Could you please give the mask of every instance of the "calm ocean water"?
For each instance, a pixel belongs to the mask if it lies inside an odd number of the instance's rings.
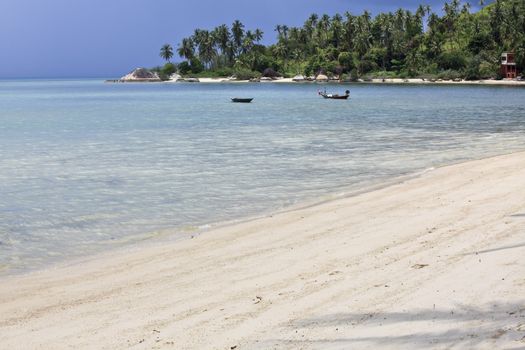
[[[53,262],[152,237],[168,228],[174,237],[186,237],[205,225],[274,211],[293,204],[354,190],[395,177],[454,162],[525,149],[525,88],[469,86],[442,86],[322,85],[332,92],[342,92],[350,86],[352,100],[346,101],[325,100],[316,95],[319,85],[233,84],[228,85],[180,84],[105,84],[97,80],[73,81],[0,81],[0,273],[9,273],[42,267]],[[232,104],[228,99],[235,96],[256,97],[252,104]]]

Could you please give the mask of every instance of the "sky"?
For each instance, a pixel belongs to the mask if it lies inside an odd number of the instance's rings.
[[[436,11],[440,11],[445,0],[263,0],[202,0],[196,1],[174,0],[0,0],[0,78],[60,78],[93,77],[117,78],[138,67],[151,67],[164,63],[159,56],[160,47],[167,42],[176,48],[183,37],[190,36],[195,28],[210,29],[224,23],[229,25],[237,18],[249,29],[260,28],[264,33],[264,43],[274,43],[276,35],[274,29],[277,24],[285,24],[289,26],[301,26],[311,13],[331,15],[348,11],[359,15],[365,8],[374,14],[386,11],[393,11],[400,7],[415,10],[420,3],[428,4]]]

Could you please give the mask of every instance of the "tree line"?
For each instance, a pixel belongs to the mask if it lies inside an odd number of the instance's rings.
[[[485,6],[481,0],[482,9],[476,12],[471,11],[471,3],[459,0],[453,0],[444,3],[442,10],[438,15],[429,6],[421,5],[414,11],[399,9],[394,12],[380,13],[373,17],[367,10],[357,16],[349,12],[332,16],[311,14],[301,27],[275,26],[276,43],[265,46],[260,43],[264,34],[260,29],[248,30],[238,19],[229,27],[224,24],[211,30],[196,29],[191,37],[183,38],[175,52],[184,60],[176,66],[169,62],[174,54],[173,48],[168,43],[161,48],[161,55],[168,63],[158,70],[166,74],[176,70],[182,74],[217,76],[237,75],[240,79],[264,75],[292,76],[297,74],[314,75],[321,73],[354,79],[361,77],[435,77],[476,79],[497,77],[499,70],[499,58],[503,51],[515,51],[519,72],[525,67],[525,0],[496,0]]]

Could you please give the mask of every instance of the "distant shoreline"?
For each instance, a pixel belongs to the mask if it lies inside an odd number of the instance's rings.
[[[416,85],[465,85],[498,86],[516,86],[525,87],[525,81],[509,80],[463,80],[459,81],[445,80],[431,80],[418,78],[406,79],[395,78],[391,79],[378,79],[351,81],[330,80],[326,81],[310,81],[312,80],[297,81],[292,78],[281,78],[270,80],[264,80],[255,82],[247,80],[235,80],[228,78],[192,78],[194,81],[174,81],[170,80],[166,81],[151,80],[145,79],[129,80],[115,79],[105,80],[106,83],[162,83],[166,84],[181,83],[202,83],[206,84],[229,83],[256,83],[269,84],[267,83],[286,84],[390,84],[401,85],[405,84]]]

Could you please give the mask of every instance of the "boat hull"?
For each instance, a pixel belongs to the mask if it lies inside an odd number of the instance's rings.
[[[344,100],[348,99],[349,95],[332,95],[320,94],[323,98],[328,99],[333,99]]]
[[[237,103],[249,103],[254,99],[252,98],[231,98],[232,102]]]

